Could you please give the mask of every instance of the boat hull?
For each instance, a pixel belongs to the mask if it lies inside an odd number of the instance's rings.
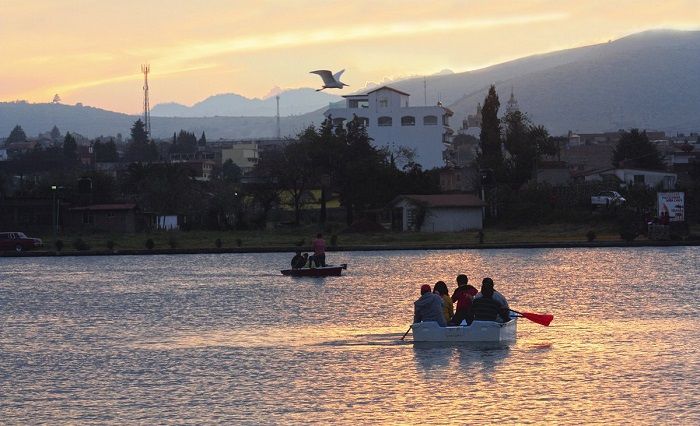
[[[490,321],[474,321],[471,325],[440,327],[437,322],[431,321],[412,324],[413,342],[493,342],[502,343],[513,342],[516,340],[517,324],[517,317],[506,323],[501,323]]]
[[[341,276],[342,271],[346,267],[343,265],[339,266],[332,266],[312,268],[290,269],[282,270],[281,273],[286,276],[309,277]]]

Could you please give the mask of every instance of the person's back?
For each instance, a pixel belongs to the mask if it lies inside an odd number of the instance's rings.
[[[322,267],[326,266],[325,260],[325,256],[326,244],[321,233],[317,234],[317,238],[312,241],[312,249],[314,253],[314,259],[317,266]]]
[[[417,323],[427,321],[436,321],[441,326],[447,326],[443,312],[443,302],[440,296],[431,292],[430,286],[426,284],[421,287],[421,297],[414,302],[414,323]]]
[[[291,261],[291,265],[292,269],[299,269],[303,268],[306,262],[306,259],[302,256],[300,252],[297,252]]]
[[[470,310],[468,314],[468,324],[475,320],[488,321],[498,321],[507,322],[510,320],[507,302],[504,307],[505,298],[501,295],[502,301],[497,299],[495,296],[494,284],[492,279],[487,277],[483,279],[480,294],[472,302]]]

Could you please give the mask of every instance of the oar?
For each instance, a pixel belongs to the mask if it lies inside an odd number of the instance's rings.
[[[549,326],[554,317],[552,314],[542,314],[526,312],[520,312],[510,309],[510,311],[515,313],[529,320],[544,326]]]
[[[408,334],[412,327],[412,325],[410,325],[408,329],[404,335],[402,336],[400,340],[402,340],[403,341],[407,334]]]

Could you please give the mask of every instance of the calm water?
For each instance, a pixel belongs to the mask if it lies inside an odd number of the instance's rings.
[[[0,258],[0,423],[187,423],[284,424],[318,422],[365,423],[571,423],[700,424],[700,355],[699,350],[700,248],[644,248],[640,249],[572,249],[331,253],[328,261],[350,264],[346,276],[320,279],[282,277],[277,270],[288,264],[289,255],[278,254],[63,258]],[[521,319],[517,343],[508,347],[418,347],[398,340],[412,320],[412,305],[421,284],[444,279],[452,290],[457,273],[467,273],[474,282],[491,275],[513,307],[556,315],[549,329]]]

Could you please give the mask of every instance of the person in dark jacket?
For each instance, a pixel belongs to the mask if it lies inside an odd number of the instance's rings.
[[[302,255],[300,251],[297,251],[295,255],[292,259],[291,261],[291,265],[292,269],[299,269],[303,268],[306,262],[306,260]]]
[[[421,288],[421,297],[414,302],[414,323],[417,323],[425,321],[436,321],[441,326],[446,326],[446,323],[443,312],[443,301],[439,295],[432,293],[430,285],[424,284]]]
[[[487,277],[483,279],[481,289],[481,297],[474,299],[467,316],[468,323],[471,324],[473,320],[508,322],[510,318],[508,309],[503,307],[501,303],[494,298],[494,284],[492,279]]]
[[[459,287],[453,292],[452,301],[457,303],[454,315],[449,322],[452,325],[459,325],[462,321],[467,319],[467,315],[471,306],[473,298],[479,292],[476,288],[468,284],[468,276],[461,274],[457,276],[456,281]]]

